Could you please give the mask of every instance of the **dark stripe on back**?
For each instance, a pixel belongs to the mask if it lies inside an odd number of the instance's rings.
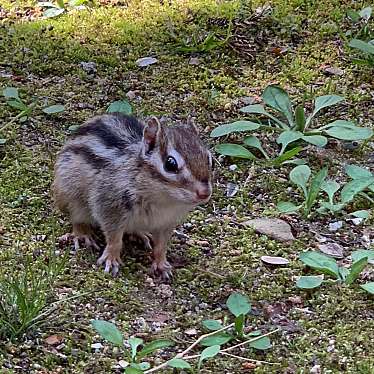
[[[61,153],[61,155],[68,153],[73,153],[77,155],[79,155],[90,165],[94,168],[100,170],[98,169],[102,169],[107,166],[111,164],[110,160],[107,159],[94,153],[89,147],[82,145],[73,144],[66,147],[65,147]]]
[[[116,118],[117,122],[126,134],[126,136],[118,134],[114,128],[113,130],[109,124],[105,121],[105,117],[98,117],[95,121],[87,123],[76,130],[73,135],[75,137],[80,136],[93,135],[100,139],[107,148],[115,148],[122,150],[130,144],[141,140],[143,129],[141,123],[133,117],[123,115],[120,113],[114,113],[110,115]]]

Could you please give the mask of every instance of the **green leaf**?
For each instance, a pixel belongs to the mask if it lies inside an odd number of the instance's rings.
[[[253,104],[255,105],[251,105],[241,108],[240,111],[244,113],[253,114],[260,114],[265,115],[272,119],[275,122],[282,128],[284,129],[288,129],[289,127],[283,122],[278,119],[270,113],[266,111],[262,105],[258,104]]]
[[[59,8],[49,8],[44,11],[43,16],[47,18],[53,18],[58,16],[63,13],[64,13],[65,9]]]
[[[210,336],[207,337],[201,340],[200,344],[203,346],[209,346],[222,345],[228,342],[233,339],[233,336],[229,334],[225,333],[218,333],[218,334]]]
[[[55,105],[53,105],[42,109],[43,112],[47,114],[54,114],[62,112],[66,109],[65,108],[63,105],[59,104]]]
[[[220,351],[220,347],[219,345],[216,345],[206,348],[201,352],[200,357],[198,364],[198,368],[199,370],[203,361],[216,356]]]
[[[107,109],[107,112],[110,113],[122,113],[126,115],[128,115],[132,114],[132,108],[129,102],[124,100],[119,100],[121,101],[115,101],[111,103]]]
[[[277,204],[277,209],[282,213],[289,213],[294,212],[298,210],[302,207],[301,205],[297,206],[294,203],[282,201]]]
[[[328,196],[330,204],[333,204],[333,200],[335,193],[339,190],[340,186],[336,181],[332,180],[326,180],[328,181],[324,181],[321,186],[321,190],[325,192]]]
[[[354,262],[356,262],[362,259],[363,258],[367,258],[369,262],[370,261],[374,260],[374,250],[358,250],[353,252],[352,253],[351,255],[353,263]]]
[[[305,111],[303,107],[301,106],[297,106],[295,112],[296,125],[296,129],[302,132],[304,131],[306,122],[305,115]]]
[[[323,168],[312,178],[306,201],[306,210],[309,212],[316,200],[322,184],[326,178],[327,176],[327,168]]]
[[[236,317],[237,317],[242,314],[244,315],[248,314],[251,310],[251,305],[249,299],[245,296],[239,293],[232,293],[227,300],[226,304],[231,313]]]
[[[209,330],[214,331],[219,330],[223,328],[223,325],[218,321],[210,319],[211,320],[205,320],[202,322],[203,326]]]
[[[265,103],[274,109],[284,114],[288,121],[291,126],[293,125],[294,121],[293,122],[292,105],[288,95],[286,91],[279,87],[273,85],[269,85],[264,91],[262,97]]]
[[[12,107],[18,109],[22,111],[26,111],[30,108],[21,101],[17,100],[11,100],[6,102],[8,103],[7,104]]]
[[[365,128],[357,127],[355,126],[354,128],[340,127],[331,127],[328,129],[324,130],[325,133],[332,137],[343,140],[362,140],[369,139],[373,134],[373,130],[369,128]]]
[[[278,144],[282,144],[282,149],[281,147],[280,155],[283,154],[283,153],[288,145],[289,144],[297,140],[301,139],[303,135],[301,132],[297,131],[293,131],[289,130],[291,131],[283,131],[276,140]]]
[[[244,139],[244,144],[250,147],[256,148],[256,149],[260,150],[266,159],[269,159],[269,157],[266,153],[262,147],[260,142],[258,138],[254,136],[249,136]]]
[[[219,137],[233,133],[238,132],[252,131],[258,129],[260,126],[260,124],[254,122],[242,120],[240,121],[236,121],[232,123],[221,125],[212,130],[210,137]]]
[[[171,368],[186,369],[192,369],[191,365],[186,361],[182,359],[178,358],[174,358],[169,361],[168,362],[168,366],[173,367]]]
[[[16,99],[18,101],[20,100],[19,97],[18,89],[14,87],[7,87],[3,89],[3,96],[7,99]]]
[[[345,280],[345,284],[349,285],[353,283],[358,277],[362,271],[366,266],[368,262],[368,258],[366,257],[364,257],[353,263],[349,273],[346,278]]]
[[[139,363],[139,369],[143,371],[147,370],[151,367],[150,363],[146,362],[143,362]]]
[[[345,167],[345,171],[347,174],[347,175],[353,179],[369,178],[373,176],[374,176],[370,171],[364,168],[354,165],[346,165]]]
[[[344,283],[346,279],[350,272],[349,269],[348,269],[344,267],[339,267],[339,272],[340,276],[343,281]]]
[[[351,201],[356,195],[364,190],[369,186],[374,183],[374,177],[369,177],[371,178],[366,178],[354,179],[346,184],[342,189],[341,192],[341,199],[343,203],[346,203]]]
[[[250,343],[249,344],[250,347],[259,350],[265,350],[271,348],[271,343],[270,339],[266,336],[258,339]]]
[[[243,313],[235,318],[235,331],[241,336],[243,335],[243,331],[245,320],[245,316]]]
[[[327,274],[336,276],[339,280],[339,271],[338,266],[335,259],[314,251],[308,251],[300,254],[300,260],[306,265],[312,268],[323,272]]]
[[[354,48],[359,50],[370,55],[374,55],[374,45],[358,39],[352,39],[349,43],[348,45],[352,48]]]
[[[308,196],[307,187],[307,183],[310,177],[311,173],[309,166],[305,165],[299,165],[292,169],[289,175],[291,181],[297,185],[303,190],[305,198],[309,197]]]
[[[240,145],[228,143],[223,143],[225,144],[220,144],[216,146],[215,145],[215,150],[219,153],[223,155],[240,158],[251,159],[253,160],[257,158],[249,151],[244,147]]]
[[[303,148],[301,147],[296,147],[292,149],[277,157],[272,160],[272,163],[277,166],[281,165],[284,162],[291,159],[300,152]]]
[[[361,218],[365,219],[369,218],[370,214],[370,211],[366,210],[360,210],[356,211],[349,214],[357,218]]]
[[[322,284],[323,280],[323,276],[301,276],[297,281],[297,283],[296,284],[298,288],[305,289],[311,289],[319,287]]]
[[[331,106],[335,105],[340,102],[344,101],[344,97],[343,97],[336,95],[325,95],[316,98],[314,104],[314,109],[312,113],[308,118],[306,122],[306,126],[308,126],[311,121],[312,118],[322,109]]]
[[[345,204],[334,204],[327,202],[321,202],[321,207],[322,207],[329,210],[329,211],[334,213],[339,211],[342,210]]]
[[[139,369],[130,367],[126,367],[125,370],[125,374],[143,374],[143,371]]]
[[[93,328],[99,333],[101,337],[110,342],[118,346],[122,347],[123,345],[123,337],[121,333],[118,329],[113,323],[102,320],[93,320],[92,323]]]
[[[360,15],[358,12],[351,10],[353,9],[348,9],[347,12],[347,16],[355,23],[359,21],[361,16]]]
[[[369,282],[363,285],[361,285],[361,288],[370,293],[370,294],[374,294],[374,282]]]
[[[141,345],[143,344],[143,340],[139,338],[131,338],[127,340],[131,348],[132,354],[131,352],[132,359],[134,359],[137,353],[137,348]]]
[[[61,8],[65,8],[65,5],[64,0],[58,0],[56,1],[59,7]]]
[[[262,334],[260,330],[257,330],[253,331],[247,334],[246,336],[249,336],[247,337],[251,336],[255,337],[256,336],[260,336]]]
[[[159,339],[161,340],[156,340],[151,342],[151,343],[145,345],[143,349],[139,352],[137,356],[140,358],[141,358],[149,354],[154,352],[154,351],[174,345],[174,342],[170,340],[164,339]]]
[[[314,145],[322,148],[323,147],[327,144],[327,139],[325,136],[319,135],[305,135],[301,137],[304,141]]]
[[[359,16],[364,19],[368,21],[372,14],[372,7],[366,7],[364,8],[359,12]]]
[[[319,131],[329,128],[334,127],[339,127],[351,129],[357,128],[357,125],[350,121],[342,120],[336,120],[334,121],[318,128]]]

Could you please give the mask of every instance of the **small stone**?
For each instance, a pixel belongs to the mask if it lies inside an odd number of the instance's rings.
[[[361,218],[355,218],[351,219],[351,222],[356,226],[360,225],[363,221],[365,219]]]
[[[197,330],[193,328],[187,330],[186,329],[185,334],[191,336],[197,335]]]
[[[341,221],[335,221],[337,222],[333,222],[329,224],[329,231],[336,231],[343,227],[343,222]]]
[[[324,72],[328,75],[334,75],[341,76],[345,73],[344,72],[342,69],[334,67],[328,67],[324,69]]]
[[[260,218],[258,219],[254,219],[244,222],[244,225],[254,227],[255,231],[259,233],[264,234],[270,237],[283,242],[292,242],[295,238],[292,233],[290,225],[284,221],[279,219],[265,218]]]
[[[189,63],[191,65],[200,65],[200,60],[198,58],[194,57],[192,58],[190,58]]]
[[[136,64],[140,67],[145,67],[154,64],[158,61],[156,58],[150,57],[143,57],[145,58],[141,58],[137,60],[136,59]]]
[[[81,67],[86,73],[91,74],[95,74],[97,72],[96,63],[94,62],[81,62],[80,65]]]
[[[229,170],[232,171],[234,171],[239,167],[235,164],[233,164],[229,166]]]
[[[104,347],[103,346],[101,343],[93,343],[92,345],[91,343],[91,348],[94,349],[98,349],[98,350]]]
[[[129,362],[128,362],[124,360],[120,360],[118,363],[118,365],[122,368],[127,368],[125,367],[129,366]]]
[[[257,98],[255,97],[245,96],[247,97],[244,97],[240,98],[240,101],[245,105],[252,105],[258,102]]]
[[[126,97],[130,100],[131,100],[135,99],[136,95],[134,91],[129,91],[126,93]]]
[[[330,243],[323,244],[319,244],[318,246],[319,250],[324,253],[330,256],[337,258],[343,258],[343,247],[337,243],[333,242]]]
[[[321,374],[321,366],[319,365],[315,365],[311,368],[310,373],[311,374]]]
[[[229,197],[234,197],[237,193],[239,190],[239,189],[238,185],[230,182],[226,184],[226,196]]]

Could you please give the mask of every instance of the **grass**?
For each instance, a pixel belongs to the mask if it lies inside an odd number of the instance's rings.
[[[220,17],[233,18],[239,10],[239,2],[218,2],[211,0],[173,1],[171,6],[155,1],[129,1],[127,6],[103,6],[86,11],[74,12],[52,20],[31,19],[25,14],[21,17],[15,14],[16,8],[23,11],[34,2],[0,1],[0,6],[10,12],[0,31],[0,86],[18,86],[27,103],[34,97],[40,98],[40,105],[63,103],[67,111],[53,118],[36,111],[27,123],[14,125],[0,135],[8,140],[5,147],[0,148],[0,228],[1,275],[26,277],[21,264],[29,256],[39,252],[43,260],[55,245],[55,237],[70,229],[68,221],[53,210],[49,192],[55,154],[68,134],[69,127],[105,110],[111,101],[125,97],[127,91],[135,91],[137,98],[131,101],[139,117],[148,114],[166,115],[170,120],[183,119],[193,112],[205,139],[214,126],[240,117],[238,111],[243,97],[260,95],[268,83],[279,82],[296,98],[311,100],[314,96],[333,92],[346,96],[347,102],[335,117],[353,119],[372,127],[374,112],[371,102],[371,72],[351,64],[345,47],[340,47],[340,30],[349,27],[344,18],[345,8],[362,9],[368,2],[338,1],[315,2],[305,1],[269,1],[273,8],[272,21],[258,28],[268,27],[272,37],[268,41],[290,49],[282,56],[275,55],[266,47],[258,47],[254,61],[247,61],[226,46],[205,54],[187,55],[175,53],[175,41],[170,34],[171,28],[180,40],[190,37],[194,32],[216,30],[208,25],[207,18]],[[184,341],[190,339],[184,332],[192,327],[200,331],[202,318],[219,318],[225,315],[224,302],[232,291],[246,293],[253,302],[253,326],[268,331],[282,325],[282,333],[274,337],[272,349],[265,353],[248,352],[249,357],[282,363],[280,368],[306,374],[315,365],[321,365],[325,373],[373,373],[373,299],[356,287],[348,288],[327,285],[310,294],[296,289],[294,280],[302,273],[302,264],[297,260],[299,251],[313,248],[315,241],[310,229],[323,231],[329,220],[321,217],[311,224],[293,221],[299,238],[292,247],[257,234],[242,225],[245,220],[263,215],[274,216],[276,201],[286,196],[288,168],[264,170],[263,165],[225,159],[217,171],[217,183],[211,204],[192,213],[184,226],[179,228],[188,238],[173,237],[170,254],[172,261],[181,265],[171,286],[153,286],[147,275],[148,255],[129,246],[119,278],[112,279],[94,266],[98,253],[82,250],[75,256],[68,256],[66,265],[52,287],[42,288],[41,300],[47,309],[54,301],[86,292],[90,294],[59,304],[53,318],[23,334],[16,344],[6,340],[0,341],[0,366],[5,373],[18,365],[25,372],[41,367],[46,370],[76,373],[89,372],[108,372],[122,357],[113,349],[94,351],[90,345],[99,341],[90,325],[90,319],[115,320],[119,329],[129,336],[135,334],[150,340],[154,334]],[[330,148],[329,167],[338,171],[342,161],[369,165],[368,155],[372,151],[371,145],[354,153]],[[207,364],[202,373],[241,372],[241,362],[220,358]],[[337,238],[343,240],[349,253],[362,245],[357,241],[369,227],[347,227]],[[287,257],[291,262],[290,267],[270,269],[261,263],[260,257],[265,254]],[[160,62],[144,70],[135,65],[136,59],[149,55],[157,57]],[[240,190],[234,198],[225,198],[226,182],[239,183]],[[50,347],[43,339],[54,334],[64,337],[60,349]],[[82,61],[96,62],[97,74],[91,77],[79,66]],[[344,69],[344,76],[327,76],[322,68],[327,65]],[[0,104],[0,116],[5,123],[14,116],[14,111]],[[264,365],[256,368],[255,373],[276,373],[278,369]],[[158,322],[157,316],[163,313],[168,315],[167,322]],[[253,10],[266,2],[257,0],[252,2]],[[200,60],[198,66],[189,64],[191,56]],[[227,168],[233,162],[239,166],[233,173]],[[296,297],[301,299],[297,305],[291,300]],[[38,269],[35,276],[39,277],[44,272]]]

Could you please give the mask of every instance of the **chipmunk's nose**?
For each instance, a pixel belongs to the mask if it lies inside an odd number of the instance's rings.
[[[200,186],[200,187],[196,189],[196,194],[199,200],[205,200],[209,198],[211,194],[211,190],[210,186]]]

